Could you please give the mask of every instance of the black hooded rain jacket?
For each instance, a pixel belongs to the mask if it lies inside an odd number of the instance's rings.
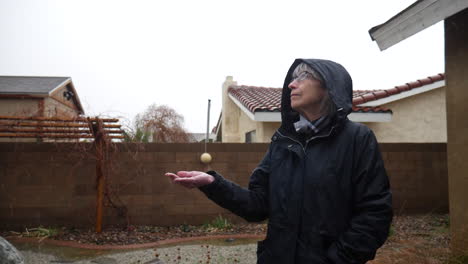
[[[362,124],[351,122],[347,117],[352,107],[352,80],[344,67],[332,61],[312,59],[297,59],[289,69],[284,83],[282,95],[282,125],[272,136],[270,146],[263,160],[253,172],[247,189],[225,179],[214,171],[207,172],[216,178],[213,183],[199,188],[214,202],[249,221],[260,221],[268,219],[268,229],[266,239],[258,243],[257,255],[259,264],[319,264],[324,263],[347,264],[361,264],[374,258],[376,251],[386,240],[393,215],[389,183],[376,139],[372,131]],[[295,132],[294,124],[299,118],[298,113],[291,109],[289,84],[292,80],[292,74],[296,66],[303,61],[322,76],[324,85],[336,107],[336,112],[330,115],[330,124],[315,135],[305,139]]]

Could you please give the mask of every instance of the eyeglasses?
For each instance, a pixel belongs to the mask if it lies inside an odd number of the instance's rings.
[[[312,73],[311,73],[304,71],[300,73],[295,77],[293,75],[293,79],[292,82],[297,81],[299,82],[307,79],[314,79]]]

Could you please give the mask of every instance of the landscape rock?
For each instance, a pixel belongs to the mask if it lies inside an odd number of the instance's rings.
[[[0,237],[0,264],[24,264],[24,259],[22,255],[15,247],[2,237]]]

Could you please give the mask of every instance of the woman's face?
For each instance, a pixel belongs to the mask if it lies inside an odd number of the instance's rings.
[[[320,81],[316,80],[312,78],[308,78],[308,73],[305,72],[298,75],[288,86],[291,90],[290,100],[291,100],[291,108],[300,113],[317,113],[317,111],[320,111],[320,104],[322,99],[325,94],[325,89],[322,88]]]

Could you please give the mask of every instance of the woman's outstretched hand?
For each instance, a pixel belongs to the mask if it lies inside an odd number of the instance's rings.
[[[203,172],[197,171],[180,171],[176,173],[178,174],[171,173],[169,172],[164,175],[169,177],[173,183],[176,183],[181,185],[187,188],[195,188],[203,186],[211,183],[214,181],[214,177],[210,175]]]

